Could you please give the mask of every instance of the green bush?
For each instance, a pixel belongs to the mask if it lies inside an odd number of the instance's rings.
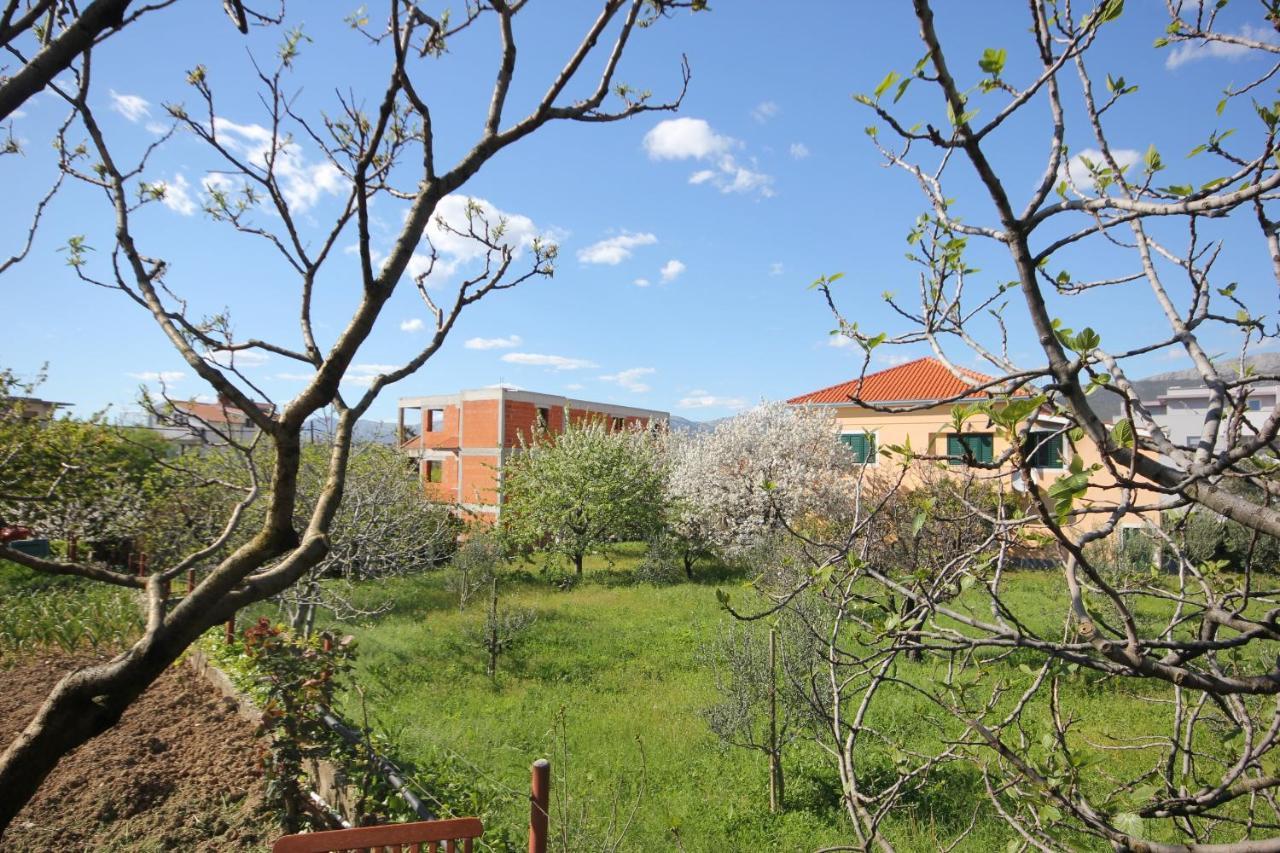
[[[633,571],[633,578],[636,583],[650,584],[656,586],[663,586],[678,583],[687,578],[684,566],[684,550],[679,541],[672,537],[663,535],[650,539],[641,559]]]

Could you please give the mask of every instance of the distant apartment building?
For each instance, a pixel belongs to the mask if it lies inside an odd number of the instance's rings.
[[[1152,400],[1142,402],[1156,423],[1173,443],[1188,448],[1195,448],[1200,442],[1212,395],[1210,388],[1200,387],[1172,387]],[[1275,406],[1280,385],[1260,385],[1251,388],[1245,406],[1244,419],[1256,428],[1261,427]],[[1223,412],[1223,428],[1219,430],[1216,449],[1223,450],[1229,439],[1225,424],[1231,412]]]
[[[228,400],[220,399],[212,402],[195,400],[171,401],[158,410],[148,413],[147,426],[184,450],[197,447],[225,445],[229,443],[246,444],[251,443],[258,429],[245,413]],[[255,403],[265,413],[271,413],[274,406],[266,403]]]
[[[499,516],[502,469],[507,459],[534,436],[540,423],[551,433],[564,431],[566,414],[571,424],[601,418],[610,429],[649,428],[668,423],[668,412],[570,398],[503,387],[464,390],[459,393],[400,398],[396,436],[403,451],[417,461],[426,493],[434,499],[455,503],[473,515],[492,520]]]

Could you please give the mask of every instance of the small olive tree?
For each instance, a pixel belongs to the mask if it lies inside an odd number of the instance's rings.
[[[571,559],[577,575],[582,576],[585,555],[602,552],[610,543],[644,538],[661,526],[665,469],[655,435],[638,429],[610,430],[601,418],[571,423],[562,434],[540,433],[509,460],[503,470],[501,532],[511,546],[528,552],[538,549]]]

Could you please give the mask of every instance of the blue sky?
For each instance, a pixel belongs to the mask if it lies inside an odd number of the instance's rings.
[[[679,87],[679,55],[687,53],[694,77],[682,110],[608,125],[563,124],[549,127],[500,154],[464,190],[510,216],[514,233],[554,235],[561,247],[555,277],[490,297],[464,314],[443,350],[421,372],[386,391],[371,416],[393,419],[396,396],[445,392],[502,382],[530,389],[662,409],[696,419],[722,416],[761,399],[786,397],[851,378],[861,363],[853,349],[829,346],[832,319],[808,284],[820,274],[842,271],[841,303],[864,330],[903,330],[878,295],[913,289],[915,269],[903,259],[905,235],[923,204],[909,177],[884,167],[862,131],[872,118],[850,95],[870,91],[889,69],[908,70],[922,52],[907,4],[815,2],[798,9],[762,2],[721,2],[708,14],[683,14],[637,34],[618,79],[665,98]],[[209,394],[146,316],[120,294],[79,283],[57,249],[74,233],[87,236],[95,272],[106,273],[111,218],[100,195],[78,186],[58,196],[28,260],[0,279],[5,307],[0,362],[28,374],[49,363],[44,396],[77,403],[77,412],[133,408],[140,384],[162,374],[175,397]],[[184,75],[196,62],[208,66],[220,115],[247,148],[265,114],[257,99],[248,52],[270,63],[280,31],[236,35],[215,3],[184,2],[111,39],[95,56],[95,103],[117,147],[137,152],[166,120],[162,103],[195,102]],[[169,204],[142,210],[135,226],[145,252],[170,260],[170,287],[190,300],[193,313],[228,309],[240,332],[297,346],[296,281],[264,247],[209,220],[198,210],[203,181],[217,162],[195,137],[178,133],[154,158],[146,176],[170,184]],[[1265,61],[1220,50],[1178,54],[1149,48],[1164,28],[1163,3],[1135,3],[1102,37],[1093,66],[1141,85],[1139,93],[1117,108],[1113,144],[1140,152],[1154,142],[1170,164],[1168,183],[1189,182],[1210,165],[1183,158],[1211,127],[1256,126],[1245,103],[1214,117],[1221,88],[1265,71]],[[314,118],[335,108],[335,87],[373,105],[384,84],[386,56],[349,32],[336,5],[294,3],[293,18],[312,37],[289,80],[297,111]],[[493,21],[484,21],[458,39],[445,59],[421,63],[419,84],[433,105],[440,157],[450,162],[476,140],[488,100],[498,45]],[[1025,3],[939,4],[939,25],[955,70],[976,83],[982,48],[1009,48],[1009,80],[1026,80],[1029,47]],[[47,92],[29,103],[12,125],[27,153],[0,159],[6,256],[36,199],[54,175],[46,143],[64,110]],[[589,20],[592,3],[535,3],[517,20],[521,52],[509,116],[530,107]],[[1094,325],[1112,347],[1150,333],[1133,319],[1152,307],[1149,294],[1137,287],[1056,306],[1069,326]],[[405,281],[357,361],[370,370],[411,358],[430,319]],[[1219,268],[1261,312],[1273,313],[1274,291],[1263,246],[1246,225],[1212,225],[1228,242]],[[992,149],[1015,194],[1029,192],[1048,152],[1042,111],[1002,129]],[[292,165],[292,200],[318,234],[337,206],[337,185],[318,152],[303,145]],[[320,286],[319,333],[331,341],[359,289],[353,257],[342,254]],[[299,388],[299,366],[273,354],[244,368],[277,401]],[[935,94],[918,84],[899,106],[906,116],[942,123]],[[964,201],[975,185],[964,177],[951,187],[969,221],[990,220],[989,206]],[[988,282],[1010,278],[1000,254],[977,249],[974,256]],[[1073,259],[1072,273],[1106,273],[1120,259],[1091,254]],[[379,235],[388,242],[403,211],[379,201]],[[1139,376],[1184,365],[1157,354],[1131,368]],[[1030,364],[1035,340],[1015,324],[1011,350]],[[1259,25],[1244,4],[1225,19],[1228,30]],[[1077,115],[1067,143],[1076,152],[1090,145]],[[920,353],[895,351],[878,356],[879,367]],[[461,273],[466,252],[445,257]]]

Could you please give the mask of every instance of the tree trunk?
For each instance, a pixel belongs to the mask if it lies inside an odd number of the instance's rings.
[[[583,568],[584,554],[580,552],[573,554],[573,560],[577,576],[581,577],[583,574]]]
[[[690,551],[686,550],[683,556],[683,562],[686,575],[689,580],[693,580],[693,567],[695,560],[694,554]]]
[[[491,588],[490,607],[488,623],[489,627],[489,635],[487,639],[489,655],[488,662],[488,674],[491,679],[496,681],[496,675],[499,650],[498,623],[498,601],[497,578],[495,574],[491,582]]]
[[[769,764],[769,796],[771,813],[779,813],[782,809],[784,783],[780,758],[780,748],[778,740],[776,648],[777,632],[775,627],[770,630],[768,652],[769,676],[769,743],[767,752]]]

